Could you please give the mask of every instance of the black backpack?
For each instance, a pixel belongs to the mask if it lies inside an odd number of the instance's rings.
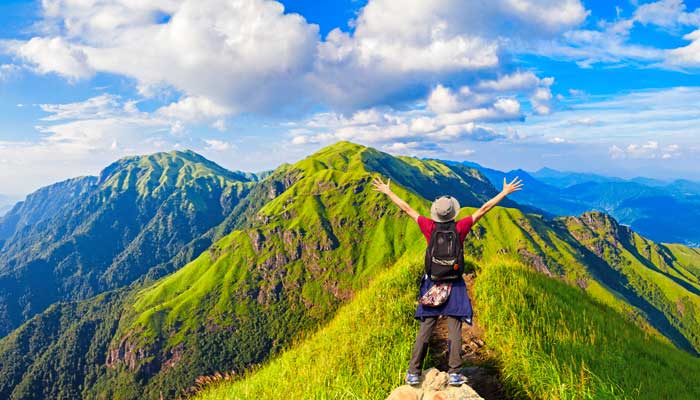
[[[447,281],[460,279],[464,271],[464,263],[463,246],[459,239],[459,235],[456,229],[456,223],[454,220],[447,222],[435,222],[426,252],[425,261],[425,272],[433,281]]]

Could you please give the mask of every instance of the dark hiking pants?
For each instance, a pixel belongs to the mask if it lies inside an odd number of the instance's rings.
[[[425,317],[421,323],[409,364],[408,373],[420,374],[422,370],[422,363],[427,353],[428,345],[432,332],[437,322],[438,317]],[[449,358],[448,363],[449,369],[448,373],[460,373],[462,363],[461,354],[461,334],[462,322],[459,318],[447,317]]]

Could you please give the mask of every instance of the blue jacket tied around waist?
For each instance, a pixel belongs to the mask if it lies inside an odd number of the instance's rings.
[[[473,317],[473,313],[471,303],[467,291],[466,285],[463,279],[459,279],[454,282],[447,302],[440,306],[436,307],[423,306],[420,302],[415,314],[415,319],[422,319],[426,317],[442,316],[450,316],[458,318],[464,321],[469,320]],[[418,298],[422,297],[435,283],[425,273],[421,279],[419,294]]]

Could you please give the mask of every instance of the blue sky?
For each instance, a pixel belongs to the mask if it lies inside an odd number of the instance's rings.
[[[258,171],[295,161],[337,140],[349,140],[395,154],[475,161],[492,168],[534,170],[543,167],[629,177],[640,175],[664,179],[686,178],[698,180],[700,148],[700,11],[698,2],[674,0],[657,1],[501,0],[485,2],[403,0],[284,1],[156,0],[148,2],[47,0],[42,2],[12,0],[0,4],[0,194],[23,195],[43,185],[74,176],[92,174],[121,156],[190,148],[231,169]]]

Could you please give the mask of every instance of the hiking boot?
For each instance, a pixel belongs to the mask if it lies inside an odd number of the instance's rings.
[[[406,383],[409,385],[415,385],[419,384],[420,380],[420,374],[407,373],[406,378]]]
[[[453,386],[459,386],[467,382],[467,380],[465,376],[461,374],[457,373],[450,373],[449,376],[449,384]]]

